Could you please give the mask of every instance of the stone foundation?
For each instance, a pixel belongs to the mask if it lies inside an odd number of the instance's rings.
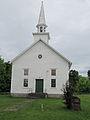
[[[14,97],[28,97],[28,94],[24,93],[11,93],[11,96]]]
[[[11,96],[14,97],[28,97],[28,94],[24,93],[11,93]],[[47,94],[47,97],[50,98],[63,98],[63,95],[61,94]]]
[[[63,94],[48,94],[48,98],[63,98]]]

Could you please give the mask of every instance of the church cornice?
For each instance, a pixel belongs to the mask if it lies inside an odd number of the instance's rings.
[[[40,25],[41,26],[49,27],[45,24],[38,24],[36,25],[37,29]]]
[[[41,32],[43,33],[39,32],[41,33],[37,32],[35,33],[31,33],[34,35],[48,35],[48,39],[50,40],[50,36],[49,32]]]

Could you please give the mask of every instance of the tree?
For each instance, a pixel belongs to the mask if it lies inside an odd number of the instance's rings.
[[[4,91],[4,86],[5,82],[4,78],[5,74],[5,66],[4,61],[1,57],[0,59],[0,92]]]
[[[11,77],[11,64],[8,62],[4,62],[4,61],[1,57],[0,59],[0,92],[9,92],[10,91]]]
[[[11,80],[11,70],[12,66],[9,61],[4,63],[5,65],[5,74],[4,78],[5,82],[5,91],[10,92]]]
[[[78,71],[72,70],[69,72],[69,83],[67,82],[63,89],[64,94],[65,104],[66,104],[68,109],[79,110],[81,110],[80,104],[80,100],[77,96],[73,95],[75,94],[76,86],[78,79]]]
[[[77,83],[76,90],[77,93],[90,93],[90,79],[89,81],[88,77],[84,77],[80,75],[79,74],[79,79]]]
[[[90,81],[90,70],[88,70],[88,77]]]
[[[69,85],[72,89],[73,93],[74,93],[76,89],[76,85],[79,79],[79,76],[78,71],[75,70],[71,70],[69,73]]]

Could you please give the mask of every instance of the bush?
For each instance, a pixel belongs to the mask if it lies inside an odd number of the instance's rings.
[[[66,85],[65,84],[63,91],[64,89],[63,93],[64,91],[64,95],[65,103],[68,109],[79,111],[81,111],[80,101],[80,97],[79,99],[77,96],[75,96],[73,91],[75,90],[72,90],[72,86],[70,86],[67,82]]]
[[[68,109],[72,108],[71,107],[71,105],[73,94],[72,86],[71,88],[67,82],[63,88],[64,95],[65,103]]]

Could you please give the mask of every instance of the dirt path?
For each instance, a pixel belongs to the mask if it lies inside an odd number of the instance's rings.
[[[25,101],[18,104],[12,106],[5,109],[5,111],[17,111],[18,109],[31,102],[35,100],[34,99],[30,99],[30,100]]]

